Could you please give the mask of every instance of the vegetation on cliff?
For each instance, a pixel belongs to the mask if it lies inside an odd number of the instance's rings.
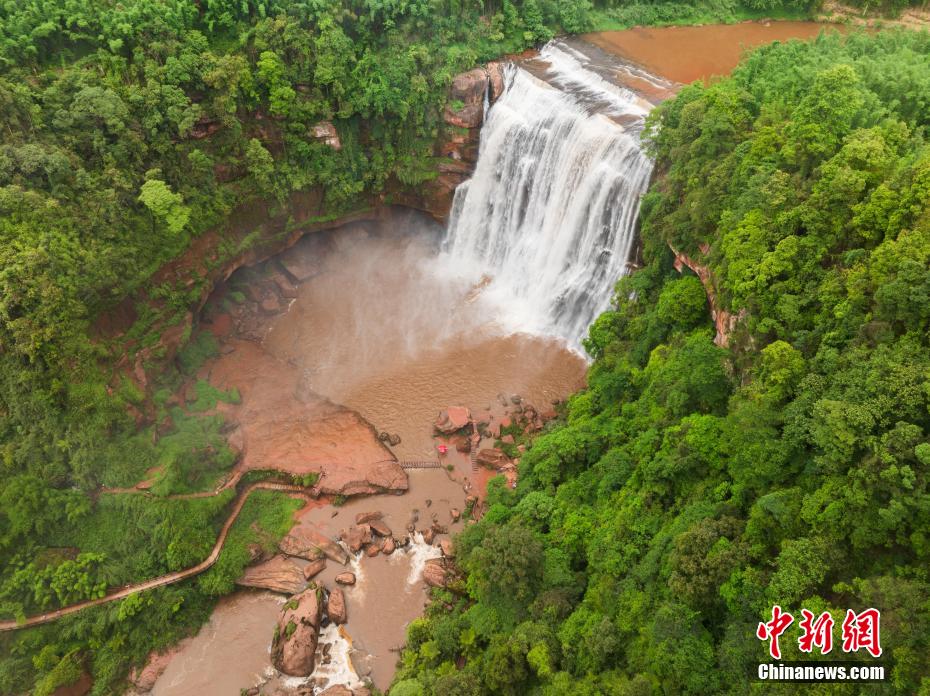
[[[817,686],[817,693],[930,694],[930,546],[926,541],[930,520],[930,148],[925,141],[930,120],[930,35],[883,33],[773,46],[756,51],[727,79],[707,87],[692,85],[654,112],[651,142],[659,173],[643,205],[644,268],[619,282],[613,308],[595,322],[585,345],[594,357],[588,388],[570,400],[566,422],[538,438],[521,460],[518,490],[494,486],[486,515],[457,539],[457,554],[468,578],[459,595],[444,591],[425,618],[412,624],[394,694],[677,694],[753,692],[752,667],[769,655],[755,629],[777,603],[800,619],[800,608],[832,612],[836,644],[828,659],[849,659],[837,646],[846,609],[879,608],[886,683]],[[675,272],[669,244],[709,268],[719,306],[743,315],[724,348],[714,343],[704,287],[694,275]],[[780,640],[785,659],[799,659],[797,622]],[[766,693],[807,692],[809,685],[755,685]]]
[[[185,277],[152,284],[154,272],[212,229],[221,229],[234,207],[251,201],[275,206],[287,217],[290,194],[312,188],[324,191],[328,212],[337,214],[392,186],[414,186],[435,175],[434,154],[448,84],[454,74],[481,61],[543,41],[559,30],[580,31],[606,21],[624,23],[680,20],[702,4],[629,5],[612,2],[525,0],[514,3],[237,0],[134,0],[82,3],[37,0],[0,6],[0,112],[4,122],[0,158],[0,614],[19,617],[99,594],[102,589],[167,573],[203,560],[234,494],[182,501],[99,494],[99,486],[131,486],[156,464],[163,474],[152,491],[158,496],[209,489],[230,462],[215,418],[197,416],[198,405],[237,397],[200,390],[194,408],[171,405],[170,390],[183,375],[192,375],[210,347],[198,341],[181,354],[159,384],[140,385],[132,372],[133,356],[146,349],[159,360],[159,332],[180,318],[200,296],[202,279]],[[96,693],[109,693],[151,649],[166,646],[205,620],[215,595],[229,591],[253,541],[268,542],[286,526],[293,504],[281,496],[259,495],[249,501],[227,555],[203,578],[66,618],[60,624],[0,636],[0,693],[47,693],[89,671]],[[637,303],[617,310],[645,334],[605,318],[593,333],[605,384],[576,399],[573,413],[578,422],[607,410],[606,399],[620,396],[624,380],[607,367],[623,341],[630,341],[629,368],[639,371],[653,342],[669,340],[669,361],[683,369],[674,338],[693,325],[683,321],[668,338],[658,322],[666,320]],[[888,77],[914,109],[916,68]],[[663,275],[658,264],[639,276],[641,298],[656,297]],[[122,303],[142,287],[158,301],[159,318],[149,303],[125,310]],[[724,2],[706,5],[713,16],[732,16],[753,5]],[[714,386],[715,409],[733,386],[726,380]],[[333,123],[342,147],[334,149],[325,135],[327,121]],[[483,647],[487,631],[475,634],[472,651]],[[529,544],[541,531],[517,531]],[[916,129],[901,136],[904,148],[916,138]],[[106,330],[129,315],[130,319],[117,333]],[[567,557],[567,567],[581,573],[580,561]],[[490,593],[491,575],[474,589]],[[814,345],[797,344],[807,361]],[[602,442],[590,423],[578,426]],[[515,593],[515,613],[526,597]],[[713,349],[693,343],[700,356]]]

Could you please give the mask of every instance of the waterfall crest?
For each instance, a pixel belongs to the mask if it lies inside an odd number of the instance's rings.
[[[634,241],[640,199],[648,185],[653,163],[640,147],[639,135],[651,104],[603,78],[577,49],[553,41],[529,64],[507,66],[504,92],[489,110],[481,134],[479,157],[473,177],[457,188],[443,249],[447,259],[457,266],[480,269],[492,279],[485,291],[505,308],[506,322],[515,330],[559,336],[577,349],[596,315],[608,307],[614,283],[625,273]]]

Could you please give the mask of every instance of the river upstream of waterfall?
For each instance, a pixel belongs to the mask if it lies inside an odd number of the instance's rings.
[[[438,442],[432,427],[438,412],[449,406],[468,406],[475,418],[493,424],[531,404],[545,412],[583,386],[586,362],[580,345],[592,320],[609,306],[615,281],[635,266],[637,214],[653,168],[639,141],[645,118],[656,103],[673,95],[683,82],[730,71],[745,46],[816,34],[820,25],[794,22],[611,32],[551,42],[535,55],[505,67],[505,91],[486,114],[474,176],[458,188],[446,229],[417,213],[395,208],[377,222],[359,223],[308,237],[243,281],[283,272],[294,259],[313,268],[296,284],[282,309],[237,325],[222,311],[238,293],[235,276],[205,310],[205,320],[223,340],[222,354],[203,375],[221,387],[240,387],[244,408],[264,409],[273,421],[279,403],[235,381],[255,372],[266,391],[305,391],[322,403],[346,406],[393,442],[390,453],[400,460],[436,460]],[[428,595],[420,575],[427,560],[443,553],[420,534],[417,520],[430,520],[450,535],[462,528],[467,495],[482,492],[489,476],[452,446],[443,468],[408,470],[409,490],[402,495],[355,496],[339,507],[319,502],[297,512],[296,524],[311,524],[332,538],[354,523],[356,514],[378,510],[391,530],[409,532],[409,544],[390,555],[352,555],[346,567],[333,562],[314,580],[332,588],[336,573],[354,570],[356,585],[344,588],[349,621],[339,628],[330,623],[321,629],[316,672],[308,678],[284,676],[270,664],[273,628],[286,596],[247,589],[222,600],[200,633],[179,645],[151,691],[158,696],[234,694],[243,689],[265,694],[314,694],[335,683],[358,689],[366,679],[382,690],[389,687],[408,624],[421,614]],[[245,460],[273,449],[273,437],[253,432]],[[495,438],[485,434],[479,447],[493,447]]]

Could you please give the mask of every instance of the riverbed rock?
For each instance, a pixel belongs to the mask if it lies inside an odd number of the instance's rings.
[[[383,517],[383,513],[379,511],[366,512],[358,513],[355,518],[356,525],[359,525],[371,522],[375,520],[381,520]]]
[[[323,271],[323,260],[326,254],[329,240],[322,235],[309,235],[277,257],[277,262],[294,283],[303,283]]]
[[[338,574],[335,578],[335,582],[344,585],[351,586],[356,583],[356,577],[354,573],[348,571]]]
[[[320,693],[319,696],[358,696],[358,691],[355,692],[343,685],[334,685],[329,687]]]
[[[277,669],[291,676],[309,676],[313,671],[321,614],[321,609],[317,587],[312,587],[293,597],[286,603],[278,620],[272,648],[272,661]]]
[[[373,427],[356,412],[334,403],[314,393],[300,369],[268,353],[251,341],[234,339],[236,350],[213,363],[209,376],[211,384],[218,389],[239,389],[240,403],[219,403],[216,410],[228,423],[239,425],[245,446],[237,470],[276,470],[302,477],[311,474],[320,476],[316,486],[322,494],[348,496],[407,491],[407,475],[390,450],[379,441]]]
[[[378,555],[380,551],[380,545],[376,543],[370,543],[365,546],[364,551],[367,557],[373,557]]]
[[[325,559],[318,559],[311,562],[303,568],[303,573],[306,580],[310,580],[324,570],[326,566],[326,563]]]
[[[259,307],[262,312],[267,315],[274,315],[280,313],[283,309],[280,301],[277,295],[273,293],[269,293],[268,295],[264,296],[259,304]]]
[[[496,438],[500,438],[504,430],[512,426],[512,419],[508,416],[504,416],[499,420],[497,421],[491,429],[492,435]]]
[[[264,589],[286,594],[293,594],[302,590],[305,585],[303,573],[297,564],[283,556],[279,555],[269,560],[254,566],[247,567],[236,583],[242,586]]]
[[[151,652],[149,655],[145,666],[141,669],[134,668],[130,671],[129,680],[136,692],[145,693],[151,691],[158,679],[165,670],[176,653],[176,649],[170,649],[163,653]]]
[[[392,535],[392,531],[388,525],[383,522],[383,520],[378,519],[370,521],[369,526],[372,532],[382,537],[388,537]]]
[[[439,541],[439,545],[443,555],[450,558],[454,557],[454,550],[453,543],[449,538],[444,538]]]
[[[447,583],[447,572],[441,560],[439,559],[430,559],[424,564],[424,568],[422,574],[422,578],[427,585],[434,587],[444,587]]]
[[[386,555],[391,555],[396,549],[396,543],[392,536],[388,536],[384,541],[381,547],[381,551]]]
[[[476,458],[476,462],[481,466],[496,470],[509,463],[510,461],[506,454],[501,450],[497,448],[490,448],[480,450]]]
[[[293,299],[297,297],[297,287],[281,272],[275,272],[271,275],[271,279],[281,297],[287,299]]]
[[[309,560],[316,560],[322,555],[337,563],[344,564],[348,562],[348,554],[340,545],[321,532],[316,526],[306,520],[291,529],[279,544],[279,549],[287,555],[300,557]]]
[[[349,548],[353,553],[357,553],[372,540],[371,527],[367,524],[361,524],[349,528],[340,532],[340,538]]]
[[[332,622],[338,625],[344,624],[347,620],[347,611],[344,593],[341,588],[335,587],[329,593],[327,600],[327,614]]]
[[[421,534],[423,538],[425,544],[432,545],[435,538],[435,533],[434,528],[430,527],[422,530]]]
[[[461,514],[460,510],[454,507],[450,509],[450,516],[453,522],[459,521]]]
[[[434,428],[439,432],[443,434],[451,434],[467,426],[471,423],[471,415],[469,410],[464,407],[453,406],[441,411],[434,424]]]

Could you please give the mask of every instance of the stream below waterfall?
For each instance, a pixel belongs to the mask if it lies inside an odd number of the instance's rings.
[[[321,397],[354,410],[377,430],[400,437],[391,450],[401,460],[437,458],[432,425],[439,410],[451,405],[465,406],[486,422],[501,418],[514,394],[544,410],[583,387],[586,363],[579,349],[591,321],[609,305],[614,283],[633,266],[639,200],[648,185],[652,164],[639,145],[645,117],[654,104],[673,95],[681,82],[731,70],[730,60],[696,60],[709,54],[738,57],[742,46],[816,33],[821,25],[794,22],[680,29],[611,32],[554,42],[506,69],[506,90],[486,115],[474,177],[458,188],[446,231],[419,214],[394,208],[378,223],[358,223],[303,239],[290,253],[312,258],[314,267],[282,309],[249,327],[250,352],[228,343],[216,363],[229,378],[224,389],[254,366],[244,364],[258,349],[291,371],[286,378]],[[283,677],[270,664],[271,631],[283,599],[267,592],[244,591],[223,599],[199,634],[181,643],[153,689],[155,696],[229,694],[260,685],[264,694],[310,693],[336,683],[358,686],[366,677],[382,690],[389,686],[408,623],[421,614],[428,595],[419,575],[424,561],[441,553],[414,533],[411,545],[388,556],[352,558],[357,584],[346,590],[348,624],[323,628],[317,671],[310,679]],[[446,469],[409,471],[410,489],[404,494],[352,498],[341,507],[315,505],[298,512],[298,522],[310,521],[333,537],[360,512],[379,509],[392,530],[409,529],[410,514],[435,518],[453,533],[462,527],[451,511],[464,509],[465,496],[484,487],[489,474],[472,470],[467,456],[451,451]],[[332,562],[317,579],[329,587],[342,567]],[[215,309],[212,326],[230,326],[231,319]],[[225,306],[221,288],[216,306]]]

